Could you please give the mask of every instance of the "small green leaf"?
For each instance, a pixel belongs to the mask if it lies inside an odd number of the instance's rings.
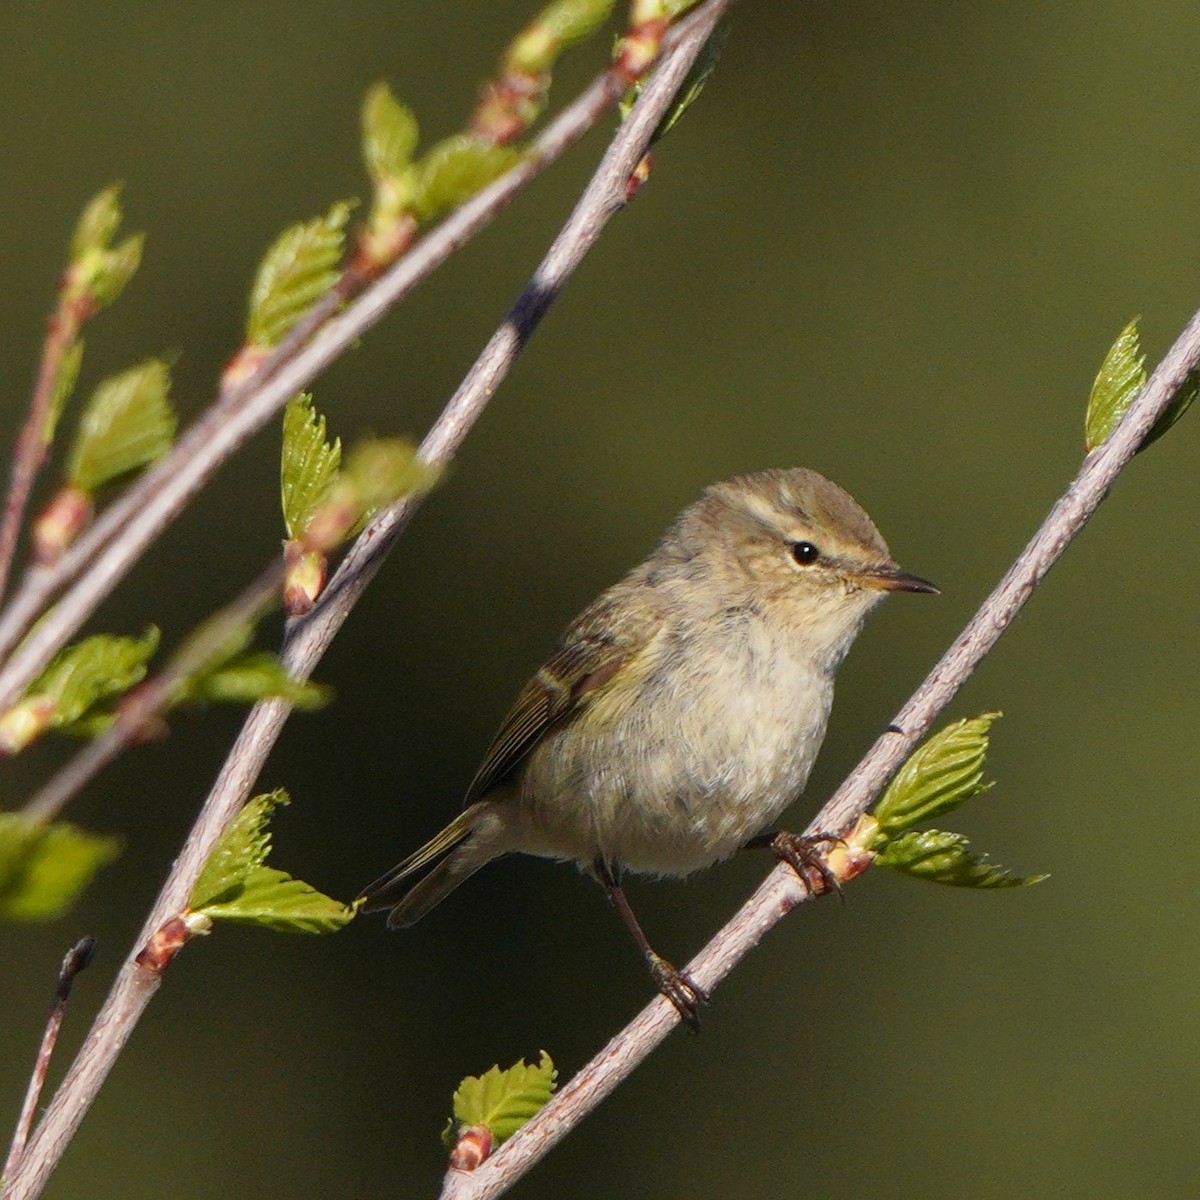
[[[83,358],[84,344],[83,339],[76,339],[65,351],[59,364],[52,391],[43,432],[43,443],[48,446],[53,441],[59,420],[66,403],[73,391],[77,380]]]
[[[560,52],[567,47],[589,36],[606,20],[613,10],[615,0],[557,0],[542,11],[513,42],[506,55],[505,66],[533,76],[549,70]]]
[[[651,138],[651,145],[655,144],[668,133],[699,98],[717,65],[728,38],[728,25],[721,24],[714,31],[705,44]]]
[[[1135,317],[1121,332],[1106,356],[1094,381],[1088,405],[1085,426],[1085,446],[1089,453],[1105,442],[1146,384],[1145,360],[1140,348],[1139,319]],[[1193,371],[1187,378],[1138,448],[1139,453],[1164,435],[1189,408],[1200,389],[1200,375]]]
[[[187,699],[219,703],[250,704],[269,698],[280,699],[301,710],[314,710],[327,704],[333,694],[328,686],[293,678],[275,655],[265,650],[239,655],[201,673],[189,680],[186,691]]]
[[[111,241],[122,219],[119,197],[121,185],[115,184],[101,191],[86,206],[75,229],[70,250],[70,263],[64,281],[62,297],[69,301],[85,301],[93,312],[105,307],[119,296],[140,264],[144,236],[140,234],[129,237],[117,247],[111,247]]]
[[[354,910],[281,871],[266,867],[259,867],[248,874],[228,900],[205,905],[199,911],[208,918],[258,926],[288,933],[323,934],[336,931],[353,919]]]
[[[556,1086],[557,1071],[549,1055],[541,1050],[539,1063],[529,1066],[522,1060],[504,1072],[496,1065],[480,1077],[468,1077],[462,1080],[453,1097],[454,1118],[462,1125],[486,1125],[498,1145],[510,1137],[548,1102]]]
[[[53,701],[55,713],[51,724],[55,727],[70,725],[81,720],[104,701],[124,693],[145,678],[148,662],[159,644],[159,630],[150,625],[140,638],[110,635],[93,635],[63,649],[30,687],[28,696],[46,697]]]
[[[1047,875],[1014,876],[1008,869],[987,862],[985,857],[975,855],[967,849],[969,842],[963,835],[935,830],[907,831],[887,844],[876,858],[875,862],[916,878],[953,886],[978,889],[994,889],[1031,885],[1043,881]]]
[[[71,241],[70,253],[71,259],[79,259],[89,252],[107,249],[122,219],[119,195],[123,184],[117,183],[102,190],[88,202],[81,214]]]
[[[139,267],[144,247],[144,234],[137,234],[128,238],[104,255],[100,264],[92,275],[89,289],[92,301],[97,310],[108,306],[119,297]]]
[[[1138,449],[1139,453],[1161,437],[1179,420],[1188,409],[1200,391],[1200,372],[1192,371],[1178,390],[1168,406],[1155,423]]]
[[[363,154],[368,172],[375,184],[393,180],[406,172],[410,165],[418,138],[418,124],[412,111],[396,99],[387,83],[381,80],[369,89],[365,98],[362,113]]]
[[[607,20],[615,5],[615,0],[558,0],[548,6],[539,14],[534,23],[564,48],[589,36]]]
[[[435,145],[419,162],[412,207],[417,216],[424,221],[458,206],[506,171],[520,159],[520,153],[514,148],[480,141],[465,132],[447,138]]]
[[[69,480],[80,489],[89,494],[106,484],[156,461],[169,450],[175,433],[176,419],[169,403],[170,371],[168,364],[159,359],[152,358],[104,381],[96,390],[85,409],[75,440],[67,472]]]
[[[351,206],[349,202],[337,202],[325,216],[292,225],[278,237],[262,260],[252,289],[247,327],[247,343],[268,348],[278,343],[304,312],[336,283]]]
[[[270,847],[269,819],[275,807],[289,802],[283,789],[251,799],[223,834],[191,891],[189,909],[207,918],[261,926],[283,932],[306,933],[329,933],[341,927],[354,917],[354,910],[280,871],[264,866]]]
[[[29,821],[18,813],[0,813],[0,919],[46,921],[55,919],[65,912],[99,869],[116,858],[120,851],[119,839],[88,833],[65,821],[48,825]]]
[[[232,895],[252,872],[263,865],[270,850],[271,839],[269,825],[271,814],[277,806],[289,803],[286,791],[281,788],[249,800],[224,832],[210,855],[191,892],[188,906],[194,910],[200,910],[211,904],[222,902]]]
[[[982,782],[984,760],[988,745],[988,730],[1000,713],[988,713],[976,718],[957,721],[932,736],[911,755],[892,781],[873,813],[879,827],[875,848],[918,823],[947,813],[991,786]]]
[[[355,445],[348,456],[337,491],[344,485],[360,513],[355,528],[361,528],[380,510],[404,495],[429,491],[440,474],[437,468],[418,459],[414,445],[405,438],[371,439]]]
[[[1145,360],[1140,348],[1139,329],[1139,318],[1134,318],[1125,326],[1108,352],[1093,383],[1087,409],[1085,424],[1085,444],[1088,452],[1103,444],[1146,383]]]
[[[289,537],[295,539],[302,537],[314,513],[326,499],[339,471],[341,459],[341,441],[336,439],[331,443],[327,441],[325,418],[314,409],[311,395],[301,393],[288,402],[284,416],[281,474],[282,505],[285,525]]]

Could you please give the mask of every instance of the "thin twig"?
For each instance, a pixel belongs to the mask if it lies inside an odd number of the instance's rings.
[[[24,1153],[72,988],[76,976],[90,964],[95,953],[96,943],[93,937],[85,937],[69,950],[63,960],[56,984],[54,1000],[51,1007],[7,1157],[0,1179],[7,1179],[17,1167]]]
[[[230,753],[133,948],[72,1065],[34,1133],[25,1156],[2,1194],[4,1200],[30,1200],[39,1195],[160,983],[161,976],[135,964],[136,955],[157,930],[185,908],[191,889],[222,831],[241,808],[291,709],[280,700],[255,705]],[[676,35],[627,120],[620,127],[589,186],[520,298],[422,443],[419,454],[426,462],[441,463],[453,456],[553,300],[610,219],[625,204],[625,185],[694,59],[731,0],[707,0],[679,24]],[[384,555],[419,507],[413,498],[389,508],[361,534],[310,615],[294,622],[285,643],[284,662],[296,677],[305,679],[380,566]]]
[[[285,572],[283,557],[278,555],[239,596],[207,620],[198,632],[184,644],[163,669],[126,696],[112,725],[82,748],[20,809],[25,818],[45,823],[54,820],[69,801],[128,747],[143,738],[146,724],[172,703],[178,685],[206,665],[246,623],[256,621],[278,602]]]
[[[4,595],[29,497],[38,472],[48,453],[47,424],[57,382],[65,354],[76,338],[86,309],[78,300],[67,300],[60,296],[56,309],[49,319],[42,355],[27,417],[14,448],[10,480],[0,524],[0,599]]]
[[[806,833],[844,832],[873,804],[883,787],[1011,622],[1042,579],[1083,527],[1200,360],[1200,315],[1197,311],[1161,362],[1142,392],[1108,440],[1085,459],[1077,475],[1007,573],[896,717],[892,730],[881,736],[809,825]],[[451,1171],[446,1176],[440,1200],[488,1200],[502,1194],[564,1137],[663,1041],[680,1019],[670,1003],[658,996],[561,1089],[552,1101],[503,1146],[495,1156],[471,1173]],[[709,993],[781,918],[811,896],[794,871],[783,864],[777,866],[735,915],[685,968],[687,975]]]

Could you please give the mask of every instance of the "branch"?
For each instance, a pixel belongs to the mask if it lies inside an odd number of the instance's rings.
[[[29,497],[38,473],[47,455],[49,444],[47,429],[56,385],[65,355],[78,336],[88,308],[77,300],[71,301],[60,295],[56,308],[49,321],[41,359],[27,417],[14,448],[9,486],[0,520],[0,598],[4,594]]]
[[[161,974],[138,965],[135,960],[144,943],[185,907],[192,888],[222,831],[242,807],[291,709],[282,701],[269,701],[252,710],[90,1032],[46,1112],[3,1195],[4,1200],[28,1200],[39,1195],[161,981]],[[628,119],[622,124],[582,197],[504,323],[493,336],[423,442],[418,453],[424,461],[441,464],[453,456],[547,310],[610,219],[626,203],[626,184],[698,53],[732,0],[706,0],[681,24]],[[307,677],[420,504],[415,498],[395,504],[362,532],[311,614],[292,623],[285,642],[284,660],[296,677]],[[300,385],[289,383],[288,396]]]
[[[889,779],[1012,621],[1035,589],[1089,519],[1191,372],[1200,366],[1200,314],[1196,312],[1107,441],[1086,457],[1077,475],[1006,574],[880,738],[807,827],[807,834],[845,831],[870,808]],[[448,1171],[440,1200],[488,1200],[503,1193],[565,1136],[662,1042],[680,1018],[665,998],[657,997],[489,1160],[472,1172]],[[685,968],[689,976],[709,993],[781,918],[812,895],[790,866],[778,865],[735,915]]]
[[[69,950],[62,963],[56,983],[54,1000],[49,1013],[33,1069],[0,1180],[8,1178],[22,1159],[63,1019],[75,978],[89,965],[95,953],[96,943],[93,937],[85,937]]]

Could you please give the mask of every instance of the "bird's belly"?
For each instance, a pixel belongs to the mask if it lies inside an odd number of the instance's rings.
[[[778,689],[720,687],[718,703],[698,689],[668,723],[649,705],[633,705],[612,725],[595,730],[582,721],[549,734],[530,757],[523,769],[519,801],[528,852],[590,863],[599,857],[636,872],[681,876],[730,855],[774,821],[803,788],[824,734],[831,689],[825,680],[785,678]]]

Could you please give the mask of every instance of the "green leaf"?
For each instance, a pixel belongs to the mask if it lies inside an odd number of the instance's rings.
[[[1090,395],[1085,423],[1085,446],[1089,453],[1106,441],[1146,384],[1145,359],[1140,347],[1139,318],[1134,318],[1121,332],[1106,356],[1096,377]],[[1144,450],[1169,430],[1189,408],[1200,389],[1200,375],[1193,371],[1187,378],[1138,448],[1138,452]]]
[[[89,252],[107,249],[123,217],[119,200],[122,184],[116,183],[102,190],[88,202],[80,216],[71,241],[70,254],[71,259],[79,259]]]
[[[549,1055],[543,1049],[538,1064],[528,1066],[523,1060],[503,1072],[497,1065],[479,1077],[465,1077],[453,1096],[453,1115],[461,1125],[486,1125],[498,1145],[510,1137],[548,1102],[556,1086],[557,1071]]]
[[[287,793],[280,789],[249,801],[223,834],[192,889],[188,908],[207,918],[260,926],[284,932],[303,933],[326,933],[336,931],[353,918],[355,911],[283,872],[264,866],[270,847],[269,821],[275,806],[288,803]]]
[[[606,20],[613,10],[615,0],[557,0],[542,11],[513,42],[505,56],[505,66],[533,76],[549,70],[558,54],[567,47],[589,36]]]
[[[82,339],[76,339],[65,351],[60,362],[54,382],[42,437],[45,445],[50,445],[53,441],[59,420],[66,403],[73,391],[77,380],[83,358],[84,344]]]
[[[674,127],[693,104],[698,100],[715,68],[725,47],[729,31],[728,26],[722,23],[714,31],[705,44],[653,134],[649,145],[654,145]]]
[[[28,695],[32,697],[47,697],[53,701],[55,712],[51,724],[56,727],[76,723],[102,702],[126,692],[145,677],[148,663],[159,643],[159,629],[150,625],[140,638],[111,635],[93,635],[63,649],[30,687]]]
[[[396,99],[387,83],[381,80],[369,89],[365,98],[362,113],[363,155],[369,175],[377,185],[403,175],[410,166],[419,135],[417,120],[411,110]]]
[[[86,206],[78,222],[71,242],[70,263],[63,285],[63,298],[69,301],[87,301],[94,312],[108,305],[120,295],[139,265],[144,241],[143,235],[133,235],[114,248],[110,245],[122,218],[119,200],[121,185],[115,184],[101,191]]]
[[[322,934],[336,931],[353,919],[354,910],[281,871],[260,866],[248,874],[228,900],[205,905],[199,911],[208,918],[258,926],[288,933]]]
[[[268,347],[277,344],[305,311],[337,282],[351,203],[338,201],[324,216],[290,226],[278,237],[262,260],[251,293],[246,340],[253,345]]]
[[[271,814],[277,806],[289,803],[286,791],[280,788],[249,800],[224,832],[209,857],[190,893],[189,908],[200,910],[211,904],[225,901],[239,888],[250,874],[263,865],[270,850],[271,839],[269,825]]]
[[[104,381],[96,390],[85,409],[74,443],[67,474],[72,483],[86,493],[93,493],[103,485],[155,462],[169,450],[175,433],[176,418],[169,404],[170,368],[163,360],[152,358]]]
[[[332,695],[331,689],[325,685],[294,679],[275,655],[266,651],[244,653],[198,674],[188,681],[186,697],[191,700],[249,705],[268,698],[280,699],[300,710],[314,710],[328,703]]]
[[[969,842],[963,835],[935,830],[905,832],[886,845],[876,858],[875,862],[916,878],[952,886],[979,889],[994,889],[1031,885],[1043,881],[1047,875],[1014,876],[1008,869],[987,862],[985,857],[975,855],[967,849]]]
[[[105,254],[91,276],[89,291],[96,310],[106,307],[119,297],[139,267],[144,247],[144,234],[138,234],[130,237]]]
[[[88,833],[67,822],[48,824],[29,821],[18,813],[0,813],[0,918],[14,920],[47,921],[62,916],[99,869],[114,859],[120,852],[120,839]]]
[[[337,491],[344,487],[360,514],[354,528],[361,528],[377,512],[404,495],[428,491],[440,476],[437,468],[418,459],[415,445],[404,438],[370,439],[355,445],[348,456]]]
[[[988,713],[976,718],[957,721],[932,736],[912,754],[894,778],[872,814],[880,827],[874,848],[920,822],[945,814],[991,786],[982,782],[984,760],[988,745],[988,729],[1001,713]]]
[[[438,143],[420,160],[412,205],[414,213],[424,221],[458,206],[506,171],[520,159],[520,152],[511,147],[482,142],[464,132],[447,138]]]
[[[314,513],[326,499],[339,471],[341,459],[341,441],[337,438],[331,443],[327,442],[325,418],[314,409],[311,395],[301,393],[288,402],[284,416],[281,474],[282,505],[285,525],[289,538],[302,538]]]
[[[1146,383],[1145,360],[1140,348],[1139,329],[1139,318],[1134,318],[1125,326],[1108,352],[1093,383],[1089,399],[1085,423],[1085,443],[1088,453],[1105,441]]]

